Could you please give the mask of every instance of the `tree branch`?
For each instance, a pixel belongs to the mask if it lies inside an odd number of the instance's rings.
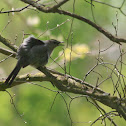
[[[18,47],[12,43],[11,42],[0,35],[0,42],[1,42],[5,45],[11,49],[15,52],[17,52],[17,49]]]
[[[14,58],[16,57],[16,53],[6,49],[4,49],[0,47],[0,53],[1,53],[8,56],[12,54],[14,55],[10,56]]]
[[[53,10],[57,9],[64,4],[70,0],[62,0],[62,1],[58,3],[52,7],[50,8]]]
[[[20,0],[22,1],[30,5],[31,5],[39,10],[39,11],[47,13],[54,13],[63,14],[77,19],[86,23],[90,25],[96,29],[103,34],[112,41],[118,43],[119,45],[121,41],[122,42],[126,43],[126,39],[120,38],[117,37],[113,35],[109,32],[100,26],[96,24],[88,19],[86,19],[86,18],[76,14],[68,12],[69,11],[60,10],[57,8],[56,10],[55,6],[51,7],[44,7],[42,6],[38,3],[32,0]],[[62,5],[66,2],[68,1],[66,0]],[[58,8],[58,5],[57,6]]]
[[[109,32],[103,28],[93,22],[88,19],[87,19],[84,17],[77,15],[73,13],[68,12],[63,10],[57,10],[57,13],[67,15],[71,17],[75,18],[84,22],[90,25],[96,29],[103,34],[112,41],[118,43],[119,45],[121,41],[122,42],[126,43],[126,39],[120,38],[117,37],[113,35]]]
[[[3,12],[1,11],[0,13],[8,13],[15,12],[19,12],[25,9],[30,5],[38,9],[39,11],[47,13],[54,13],[63,14],[77,19],[86,23],[90,25],[103,34],[112,41],[117,43],[120,44],[120,42],[126,43],[126,39],[120,38],[111,34],[111,33],[106,30],[100,26],[96,24],[90,20],[86,18],[81,16],[67,11],[57,9],[64,4],[70,0],[64,0],[60,2],[52,7],[47,7],[40,5],[42,4],[36,3],[39,1],[27,0],[20,0],[22,1],[28,4],[29,4],[29,5],[20,9],[19,9],[12,11],[7,11]]]
[[[20,12],[29,7],[31,5],[28,5],[24,7],[23,8],[14,10],[4,11],[3,12],[1,9],[0,14],[8,13],[19,12]]]
[[[79,94],[86,95],[102,103],[107,106],[111,107],[112,109],[116,109],[117,112],[122,115],[125,120],[126,120],[126,107],[124,105],[126,101],[126,100],[122,100],[116,97],[110,96],[111,95],[107,93],[98,88],[96,88],[92,85],[88,83],[71,76],[56,72],[57,71],[53,71],[46,68],[39,68],[40,71],[44,73],[45,74],[40,73],[42,74],[30,75],[25,75],[17,77],[13,83],[10,87],[4,84],[4,80],[0,82],[0,91],[3,91],[14,86],[24,83],[34,81],[48,81],[52,83],[60,90],[64,92],[70,92],[75,94]]]
[[[31,5],[41,11],[47,13],[55,12],[57,9],[68,1],[70,0],[63,0],[55,5],[51,7],[47,7],[40,5],[42,4],[36,3],[39,1],[27,0],[20,0],[22,1],[30,5]]]

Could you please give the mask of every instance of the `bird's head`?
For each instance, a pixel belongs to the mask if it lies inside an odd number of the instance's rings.
[[[63,46],[64,41],[63,43],[63,41],[58,41],[54,39],[49,39],[51,40],[47,40],[46,43],[47,44],[49,48],[53,48],[53,49],[58,46]]]

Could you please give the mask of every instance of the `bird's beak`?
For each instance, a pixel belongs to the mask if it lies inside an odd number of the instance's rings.
[[[64,46],[63,42],[64,43],[65,42],[61,41],[59,44],[59,46]]]

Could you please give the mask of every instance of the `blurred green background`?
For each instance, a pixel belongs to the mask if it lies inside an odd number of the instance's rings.
[[[83,79],[84,75],[95,65],[97,61],[96,59],[98,55],[99,40],[101,44],[100,46],[101,50],[105,49],[113,43],[103,35],[93,28],[87,24],[78,20],[74,19],[71,33],[70,31],[72,22],[72,18],[67,16],[56,14],[46,14],[38,11],[29,7],[30,8],[18,13],[0,14],[0,27],[1,35],[6,38],[10,40],[18,46],[21,44],[23,38],[23,34],[32,34],[36,37],[40,36],[40,39],[43,40],[53,38],[65,41],[64,51],[66,48],[70,51],[71,43],[76,46],[78,50],[81,49],[77,46],[80,44],[84,45],[84,48],[88,48],[90,54],[80,54],[84,56],[81,59],[79,56],[72,59],[71,65],[69,65],[69,60],[66,64],[67,73],[70,67],[70,74],[78,78]],[[66,105],[63,98],[59,93],[57,96],[53,106],[52,106],[56,93],[48,90],[41,87],[30,84],[22,84],[22,85],[9,89],[8,90],[14,98],[14,101],[16,108],[22,117],[22,120],[19,116],[10,101],[10,95],[6,92],[0,92],[0,126],[38,126],[71,126],[71,120],[76,123],[73,123],[73,126],[90,126],[92,122],[100,116],[100,112],[91,103],[87,101],[85,97],[81,97],[73,100],[71,104],[70,111],[71,118],[70,119],[68,113]],[[108,30],[113,34],[116,34],[112,23],[117,26],[117,17],[118,19],[118,36],[125,38],[126,21],[126,17],[117,9],[112,8],[98,3],[94,3],[93,11],[96,23]],[[91,5],[87,2],[83,0],[75,1],[75,13],[85,17],[93,21],[91,9]],[[7,77],[10,73],[14,67],[16,63],[16,59],[10,58],[0,64],[0,79]],[[0,0],[0,9],[4,8],[2,11],[12,10],[26,6],[27,5],[18,0]],[[114,46],[100,55],[104,60],[108,62],[115,63],[119,55],[119,47],[115,44]],[[105,91],[109,93],[113,93],[113,86],[110,79],[108,80],[99,87]],[[103,67],[100,66],[94,70],[102,74],[103,78],[99,78],[102,80],[105,79],[110,71]],[[86,81],[92,84],[96,84],[98,75],[92,72],[89,77],[87,77]],[[47,66],[56,70],[60,72],[64,73],[64,71],[50,59]],[[20,75],[27,73],[35,73],[39,72],[30,66],[26,68],[21,70],[19,74]],[[62,7],[62,9],[72,12],[73,10],[73,0],[71,0]],[[123,0],[111,0],[111,2],[108,0],[100,0],[104,2],[111,4],[115,6],[120,6]],[[123,126],[126,124],[124,120],[119,117],[115,117],[114,120],[119,126]],[[53,60],[58,56],[60,51],[63,51],[62,46],[55,49],[52,55]],[[41,85],[57,91],[50,83],[44,82],[34,82]],[[63,68],[64,59],[61,56],[57,61]],[[67,102],[68,106],[71,99],[65,94],[62,94]],[[111,109],[101,104],[100,104],[107,112],[112,111]],[[46,0],[42,2],[45,4],[49,2],[52,4],[56,3],[53,0],[47,1]],[[103,125],[100,120],[93,125],[95,126],[99,126]],[[1,60],[7,57],[0,53],[0,60]],[[111,122],[106,119],[106,124],[107,126],[111,125]],[[9,49],[1,43],[0,42],[0,46]],[[73,94],[69,93],[71,97],[78,96]],[[126,4],[122,5],[125,11]],[[123,43],[123,49],[125,49],[125,45]],[[70,38],[68,38],[70,32]],[[123,60],[125,62],[125,56]],[[28,123],[24,123],[25,120]],[[126,72],[125,69],[122,71]],[[61,25],[58,27],[56,26]]]

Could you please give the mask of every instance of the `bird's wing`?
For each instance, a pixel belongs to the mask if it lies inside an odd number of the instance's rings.
[[[31,48],[37,45],[42,45],[46,44],[42,41],[33,37],[34,36],[30,36],[24,40],[23,44],[29,48]]]
[[[29,60],[29,53],[32,48],[38,45],[42,45],[46,44],[42,41],[38,39],[34,38],[34,36],[28,36],[30,37],[26,38],[19,48],[17,54],[17,58],[20,59],[21,59],[22,63],[22,67],[25,67],[29,65],[30,64],[28,58]]]

